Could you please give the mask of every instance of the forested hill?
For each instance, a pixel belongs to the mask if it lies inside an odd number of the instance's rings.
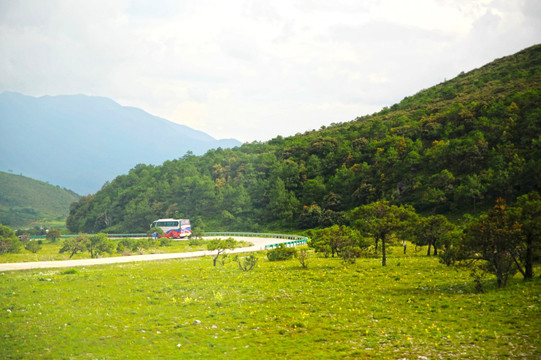
[[[63,188],[22,176],[0,172],[0,224],[16,227],[26,226],[35,221],[50,221],[54,220],[62,222],[67,217],[71,203],[79,199],[78,195],[71,191]]]
[[[458,216],[464,213],[474,213],[493,204],[498,196],[511,201],[521,194],[540,189],[541,177],[541,46],[534,46],[512,56],[506,57],[406,98],[400,102],[375,114],[326,128],[287,138],[279,137],[265,143],[256,142],[233,149],[208,151],[204,156],[188,156],[156,166],[139,165],[126,175],[120,176],[94,195],[82,198],[71,207],[68,226],[72,231],[145,231],[152,220],[164,217],[185,217],[208,230],[243,230],[304,229],[346,222],[346,213],[355,207],[383,199],[399,204],[410,204],[420,213]]]

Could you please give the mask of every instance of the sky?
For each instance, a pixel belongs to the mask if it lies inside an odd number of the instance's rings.
[[[156,0],[0,0],[0,92],[13,91],[33,96],[79,94],[108,97],[123,105],[138,107],[154,115],[203,131],[216,138],[235,138],[243,142],[265,141],[280,135],[285,137],[376,112],[420,91],[490,62],[541,42],[541,0],[261,0],[186,0],[182,1]]]

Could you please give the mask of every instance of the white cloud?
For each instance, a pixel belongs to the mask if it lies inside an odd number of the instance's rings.
[[[45,2],[14,0],[0,3],[0,90],[18,91],[31,95],[83,93],[110,97],[125,105],[140,107],[151,113],[204,131],[217,138],[234,137],[244,141],[266,140],[278,135],[285,136],[337,122],[347,121],[390,105],[422,89],[538,42],[541,29],[539,1],[533,0],[374,0],[370,1],[340,0],[333,1],[307,0],[263,2],[254,0],[220,1],[215,0],[165,1],[156,2],[147,0],[87,1],[60,0]]]

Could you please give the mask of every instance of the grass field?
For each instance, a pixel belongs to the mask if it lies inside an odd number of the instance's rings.
[[[346,266],[339,259],[309,258],[308,269],[302,269],[297,261],[269,262],[260,253],[258,265],[251,271],[243,273],[233,261],[213,268],[211,258],[124,264],[61,270],[7,272],[0,274],[0,359],[111,359],[134,358],[165,359],[178,358],[299,359],[374,358],[405,359],[541,358],[541,280],[526,283],[516,276],[505,289],[496,289],[492,278],[486,280],[484,293],[475,293],[468,272],[440,265],[436,259],[422,256],[391,257],[383,269],[379,259],[359,259],[356,264]]]
[[[19,253],[9,253],[0,255],[0,263],[41,261],[69,260],[70,252],[58,253],[62,245],[64,240],[60,239],[53,243],[44,239],[42,241],[42,247],[36,254],[24,249]],[[101,253],[99,257],[127,256],[139,254],[174,253],[183,252],[188,252],[206,250],[209,240],[197,240],[190,245],[190,241],[186,240],[172,240],[168,246],[161,246],[157,245],[150,248],[141,249],[141,251],[132,251],[128,249],[120,253],[114,251],[112,254],[106,253]],[[91,257],[89,251],[84,251],[74,255],[71,259],[86,259]],[[241,243],[242,247],[251,245],[248,243]],[[115,239],[111,241],[118,242],[123,239]],[[138,241],[135,239],[126,239],[130,241]]]

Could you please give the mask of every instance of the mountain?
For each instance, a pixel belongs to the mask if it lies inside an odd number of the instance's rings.
[[[63,222],[69,213],[69,208],[71,203],[79,199],[78,195],[71,191],[39,181],[22,176],[0,172],[0,223],[12,227],[18,227],[30,224],[35,221],[59,221]]]
[[[475,214],[493,205],[497,198],[502,197],[510,203],[523,194],[541,190],[541,46],[537,45],[501,59],[415,94],[377,113],[344,123],[286,138],[278,137],[264,143],[248,143],[236,148],[212,150],[201,156],[188,156],[156,166],[142,164],[113,180],[94,195],[82,198],[72,206],[66,225],[72,231],[94,232],[98,231],[133,232],[145,231],[152,220],[165,217],[191,218],[193,227],[202,226],[207,230],[250,231],[300,230],[348,223],[348,213],[357,207],[384,199],[398,205],[409,204],[422,214],[442,214],[458,220],[465,213]]]
[[[178,158],[190,151],[196,154],[202,154],[212,148],[222,147],[226,148],[241,145],[239,141],[231,139],[217,140],[202,132],[149,114],[140,109],[122,106],[108,98],[79,95],[33,97],[11,92],[0,93],[0,133],[4,134],[0,147],[0,170],[23,174],[32,178],[39,179],[71,189],[81,194],[95,193],[106,182],[127,171],[139,163],[159,164],[166,160]]]

